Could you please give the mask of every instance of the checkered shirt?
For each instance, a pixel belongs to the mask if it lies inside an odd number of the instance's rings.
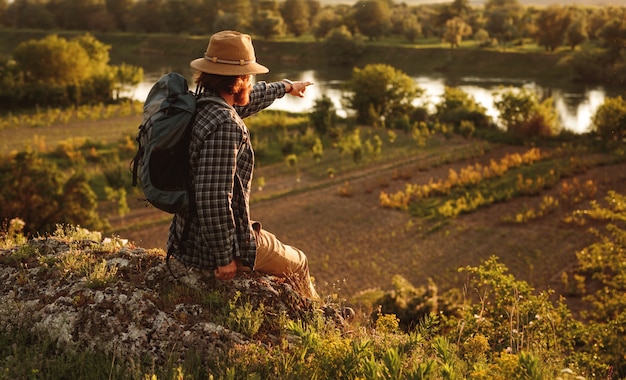
[[[181,251],[176,237],[181,238],[187,215],[183,213],[175,215],[172,221],[167,245],[173,256],[186,265],[204,269],[212,269],[229,264],[233,259],[238,258],[248,267],[253,267],[256,255],[256,245],[251,225],[249,203],[254,163],[254,152],[251,144],[249,131],[242,119],[269,107],[276,99],[285,96],[285,86],[283,82],[266,83],[258,82],[252,89],[249,105],[229,107],[211,101],[200,105],[193,127],[190,145],[190,173],[195,196],[196,212],[192,215],[188,239],[184,242],[186,249]],[[216,96],[216,94],[206,93],[202,96]]]

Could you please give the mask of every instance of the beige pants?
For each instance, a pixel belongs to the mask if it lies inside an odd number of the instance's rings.
[[[257,248],[254,270],[276,276],[289,278],[298,292],[304,296],[316,300],[320,299],[312,283],[310,276],[307,257],[302,251],[294,247],[284,244],[277,239],[275,235],[262,229],[258,223],[253,224],[255,233]]]

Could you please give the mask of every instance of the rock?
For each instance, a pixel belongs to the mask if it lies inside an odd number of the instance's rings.
[[[149,352],[157,364],[170,360],[173,350],[181,361],[189,349],[204,357],[222,353],[234,345],[255,341],[270,344],[278,342],[283,333],[279,322],[281,315],[296,320],[311,318],[314,312],[312,304],[298,295],[286,279],[250,272],[242,275],[229,282],[222,282],[202,271],[184,268],[172,258],[167,266],[163,251],[137,248],[121,240],[98,241],[87,239],[75,241],[65,236],[32,239],[23,245],[0,250],[0,329],[5,330],[27,328],[34,332],[46,334],[64,348],[100,350],[118,355],[138,357]]]

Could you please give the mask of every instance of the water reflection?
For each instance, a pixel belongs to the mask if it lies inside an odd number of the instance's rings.
[[[497,93],[512,88],[520,88],[525,87],[537,92],[541,99],[552,95],[563,128],[576,133],[584,133],[590,130],[592,117],[599,106],[603,103],[606,96],[615,96],[609,94],[601,87],[592,88],[580,87],[569,89],[542,87],[530,80],[516,80],[508,78],[486,78],[468,77],[453,79],[435,75],[412,76],[418,86],[425,90],[422,98],[416,100],[415,105],[424,105],[432,112],[435,106],[441,99],[445,86],[455,86],[466,92],[487,110],[487,114],[497,121],[498,113],[494,106],[494,101]],[[314,106],[315,101],[325,95],[331,99],[341,117],[346,117],[350,111],[343,107],[342,99],[347,93],[342,87],[349,75],[350,71],[327,72],[311,69],[300,71],[291,70],[272,70],[269,74],[257,76],[257,80],[273,81],[287,77],[293,80],[307,80],[316,83],[307,88],[305,98],[299,98],[288,96],[275,102],[270,109],[298,112],[309,112]],[[144,82],[127,95],[143,102],[152,85],[164,72],[147,74]]]

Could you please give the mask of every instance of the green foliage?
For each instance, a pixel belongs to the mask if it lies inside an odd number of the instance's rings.
[[[353,18],[358,29],[362,34],[367,35],[370,41],[387,35],[391,27],[390,15],[390,8],[389,3],[383,0],[359,0],[354,7],[355,10]]]
[[[475,128],[487,128],[491,127],[491,122],[490,117],[486,114],[486,109],[475,101],[475,99],[461,89],[456,87],[450,87],[446,86],[440,102],[436,106],[436,111],[435,116],[440,123],[449,124],[453,126],[456,133],[460,133],[465,137],[469,137]],[[467,122],[472,123],[471,126]]]
[[[307,32],[310,28],[309,21],[311,17],[310,6],[310,2],[306,2],[303,0],[285,0],[282,9],[283,18],[286,22],[288,31],[297,37]]]
[[[512,275],[507,274],[508,268],[495,257],[491,257],[482,265],[476,268],[468,267],[459,270],[469,274],[469,288],[473,293],[468,295],[474,302],[464,310],[463,327],[461,333],[461,342],[476,334],[487,336],[493,353],[507,349],[515,353],[523,351],[537,352],[547,356],[554,355],[558,356],[572,349],[572,338],[576,326],[566,306],[562,303],[552,305],[549,292],[535,293],[533,288],[523,281],[516,280]]]
[[[525,137],[540,136],[551,136],[561,127],[557,124],[558,117],[553,105],[553,98],[548,98],[540,103],[536,94],[527,89],[522,89],[517,92],[510,90],[504,92],[500,94],[494,104],[500,115],[499,117],[503,125],[508,132],[514,135]]]
[[[354,68],[353,73],[347,86],[353,94],[347,99],[350,107],[356,111],[357,122],[378,126],[385,126],[386,121],[391,123],[395,120],[409,114],[413,108],[412,103],[423,91],[413,81],[409,76],[391,66],[384,64],[369,64],[362,69]]]
[[[589,304],[588,309],[584,311],[584,315],[593,327],[588,331],[587,344],[585,350],[591,356],[599,356],[601,363],[612,363],[618,373],[625,374],[626,370],[623,359],[623,354],[626,350],[626,343],[622,338],[626,332],[625,326],[626,314],[626,195],[613,191],[609,191],[603,202],[592,201],[589,208],[574,212],[573,219],[579,223],[592,223],[597,226],[590,228],[590,232],[596,236],[596,241],[577,253],[579,266],[578,273],[584,277],[586,286],[590,293],[584,298]]]
[[[364,152],[362,139],[361,138],[361,130],[357,128],[349,134],[342,135],[337,143],[337,146],[341,154],[349,154],[352,158],[354,163],[360,163],[363,157]]]
[[[452,313],[451,307],[443,301],[438,298],[438,289],[435,283],[431,279],[427,288],[416,288],[401,276],[397,275],[392,278],[394,290],[386,293],[380,298],[374,301],[374,305],[378,305],[378,310],[372,316],[378,326],[380,320],[385,321],[392,317],[399,319],[395,327],[400,327],[405,331],[412,330],[431,315],[435,315],[440,312]],[[386,327],[390,323],[384,323]]]
[[[13,55],[19,68],[25,75],[25,81],[44,86],[67,86],[77,84],[89,78],[91,57],[79,41],[69,41],[56,35],[50,35],[41,40],[32,40],[21,44],[14,50]],[[101,62],[93,62],[97,64]]]
[[[51,34],[39,40],[32,40],[19,44],[13,52],[14,64],[9,70],[3,72],[3,84],[0,91],[3,107],[20,107],[36,105],[44,106],[92,104],[111,100],[114,87],[119,91],[127,86],[139,83],[143,76],[143,70],[124,64],[114,68],[108,65],[110,46],[99,41],[90,34],[79,35],[70,40]],[[10,66],[7,62],[4,66]]]
[[[259,12],[258,16],[254,18],[252,25],[254,28],[264,39],[268,40],[275,37],[278,37],[284,34],[285,25],[282,18],[277,13],[267,10],[263,10]],[[237,14],[228,14],[225,16],[230,16],[238,20]],[[235,27],[231,26],[226,29],[238,29]]]
[[[97,212],[96,197],[88,184],[86,175],[82,172],[75,173],[68,179],[64,181],[62,173],[55,166],[34,152],[23,152],[11,157],[4,157],[0,163],[0,186],[4,189],[0,198],[0,202],[3,206],[0,212],[0,220],[9,220],[19,216],[25,223],[25,233],[41,233],[52,232],[58,223],[68,223],[80,225],[90,228],[99,229],[103,227]]]
[[[335,128],[337,123],[337,115],[335,107],[331,99],[324,94],[321,98],[315,100],[313,108],[309,115],[309,119],[313,127],[318,134],[323,135]]]
[[[567,31],[572,21],[572,15],[569,9],[560,5],[553,5],[539,11],[535,21],[537,29],[537,38],[539,46],[544,46],[547,51],[553,51],[555,50],[564,43]]]
[[[170,362],[157,365],[141,358],[111,356],[85,350],[81,354],[41,334],[33,335],[15,323],[12,328],[0,330],[0,351],[4,377],[11,378],[35,375],[43,371],[66,378],[82,377],[86,371],[100,369],[111,379],[134,378],[230,378],[295,380],[304,378],[335,379],[523,379],[573,378],[577,372],[588,378],[609,373],[607,363],[619,363],[624,347],[620,345],[624,318],[595,320],[586,327],[575,320],[563,303],[553,301],[547,292],[537,292],[525,282],[515,279],[495,256],[476,267],[468,266],[459,270],[468,274],[467,288],[471,291],[457,314],[441,311],[426,315],[408,331],[400,331],[404,321],[394,314],[378,312],[376,320],[356,321],[349,333],[343,333],[316,311],[309,317],[296,321],[266,313],[263,305],[254,306],[239,291],[227,299],[220,289],[207,293],[176,282],[159,289],[158,306],[170,310],[182,302],[198,304],[210,308],[214,321],[249,337],[256,337],[263,325],[281,326],[276,345],[253,341],[229,346],[208,359],[189,355],[180,362],[173,351]],[[89,240],[100,240],[100,236],[81,228],[59,226],[55,234],[70,243],[70,250],[50,265],[68,276],[85,277],[87,287],[104,288],[115,280],[117,267],[101,259],[89,246]],[[596,207],[576,214],[595,221],[606,220],[622,225],[626,220],[623,195],[612,193],[607,198],[608,208]],[[394,280],[397,309],[409,317],[416,304],[412,298],[422,298],[422,293],[400,276]],[[16,249],[8,257],[15,260],[3,262],[14,266],[25,265],[31,260],[44,257],[37,251]],[[442,296],[433,295],[432,304],[442,304]],[[621,376],[622,366],[614,365],[615,375]],[[606,262],[607,267],[624,260],[619,256],[616,261]],[[623,231],[615,239],[624,242]],[[107,361],[116,363],[111,368],[104,366]],[[19,352],[20,364],[14,361]],[[582,269],[594,271],[597,266]],[[600,244],[606,244],[608,239],[601,239]],[[615,267],[620,274],[623,268]]]
[[[66,125],[74,122],[88,120],[94,121],[105,120],[113,118],[136,115],[140,115],[142,111],[142,104],[138,102],[123,101],[119,103],[105,105],[101,103],[76,107],[54,108],[48,107],[44,109],[37,108],[31,112],[14,115],[10,113],[0,118],[0,129],[28,127],[47,127],[55,125]],[[134,152],[137,148],[133,145],[132,149]]]
[[[328,63],[343,65],[352,65],[364,51],[364,43],[360,34],[353,35],[345,26],[341,26],[330,31],[323,42],[323,48],[326,53]]]
[[[63,186],[59,212],[61,219],[54,222],[58,223],[62,223],[80,225],[96,230],[101,230],[107,226],[99,218],[98,210],[97,197],[89,184],[87,174],[83,171],[79,171],[72,175]]]
[[[606,98],[604,102],[596,111],[592,118],[593,125],[598,134],[605,140],[609,142],[618,142],[619,144],[623,144],[623,140],[626,139],[626,100],[619,96],[615,98]]]
[[[254,305],[242,298],[241,292],[237,292],[233,298],[229,302],[229,311],[228,318],[226,321],[226,325],[230,328],[248,337],[253,337],[259,330],[265,319],[265,310],[263,304],[258,305]]]
[[[449,43],[451,48],[459,47],[461,42],[463,38],[472,35],[472,30],[471,26],[466,23],[462,19],[458,17],[454,17],[446,21],[445,27],[445,31],[443,36],[443,40],[448,43]]]

